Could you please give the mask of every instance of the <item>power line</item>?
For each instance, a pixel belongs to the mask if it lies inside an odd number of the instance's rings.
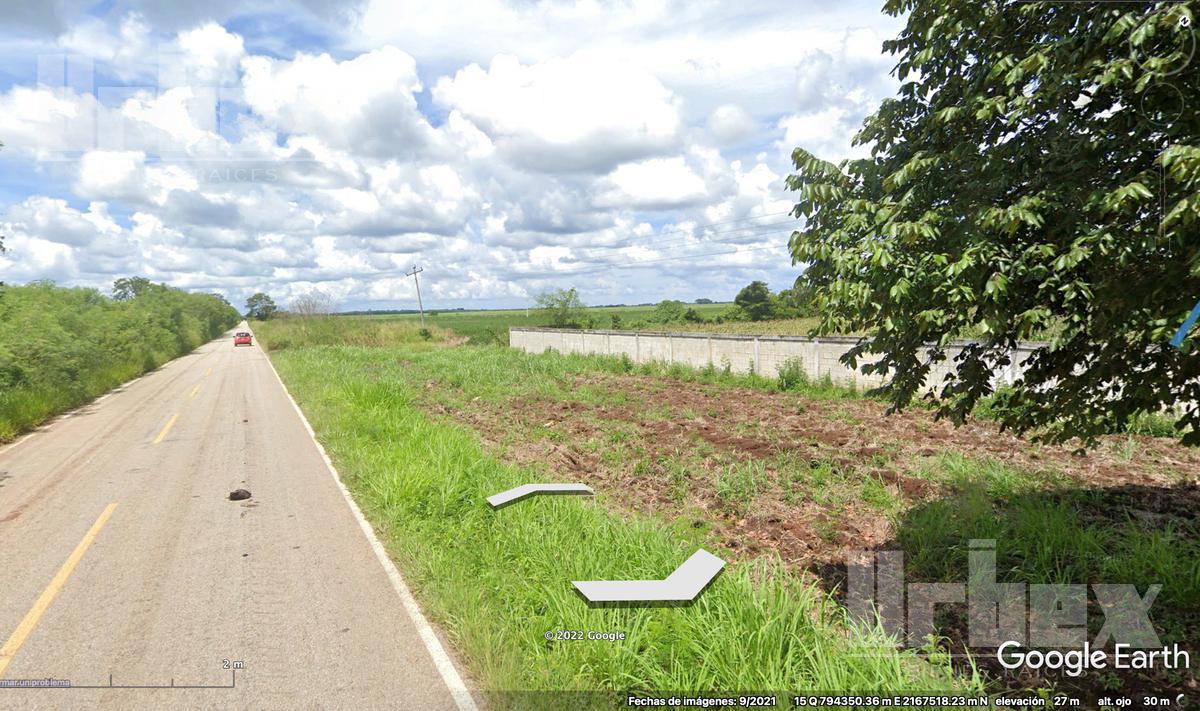
[[[541,246],[550,247],[566,247],[574,252],[581,251],[589,252],[631,248],[640,246],[652,249],[686,243],[694,239],[701,242],[706,241],[716,244],[727,243],[731,240],[703,240],[705,236],[731,234],[748,231],[753,235],[754,231],[794,224],[795,220],[784,220],[775,222],[752,224],[764,218],[791,215],[791,211],[783,211],[755,216],[701,224],[696,226],[690,231],[680,228],[675,228],[646,235],[633,235],[621,239],[614,243],[591,247],[562,244],[535,245],[530,248],[525,248],[524,251]],[[620,244],[639,239],[647,239],[679,233],[682,237],[656,242],[652,244]],[[753,223],[731,229],[710,231],[710,227],[723,226],[744,222]],[[397,268],[376,272],[377,276],[399,271]],[[405,272],[405,276],[412,275]]]
[[[709,256],[718,256],[759,251],[777,246],[775,244],[743,249],[735,249],[731,251],[712,252],[635,261],[622,264],[609,264],[581,269],[521,273],[521,276],[548,275],[565,275],[594,273],[617,268],[634,268],[639,266]],[[686,243],[693,239],[711,244],[729,244],[730,240],[704,240],[698,235],[681,228],[677,228],[643,236],[630,236],[626,241],[640,238],[676,234],[685,235],[680,238],[655,243],[651,245],[630,244],[622,245],[618,244],[602,245],[595,247],[575,247],[568,245],[536,245],[540,246],[565,247],[573,251],[589,252],[638,247],[657,249]],[[750,232],[749,236],[765,238],[777,235],[760,234],[756,231],[794,223],[792,219],[778,222],[751,225],[713,232],[704,232],[707,236]],[[716,226],[723,226],[791,214],[791,210],[748,217],[696,225],[695,230],[704,230]],[[404,276],[413,276],[416,283],[419,307],[424,315],[416,274],[424,269],[414,266],[413,271],[404,272]],[[398,273],[400,269],[386,269],[375,272],[370,276],[377,278]],[[777,236],[791,236],[789,232]]]
[[[619,243],[643,239],[667,236],[674,234],[682,235],[684,237],[666,241],[671,242],[685,241],[701,234],[724,234],[743,230],[792,224],[794,220],[786,220],[768,223],[755,223],[763,218],[790,215],[790,211],[771,213],[745,218],[696,225],[690,230],[678,227],[653,233],[648,235],[633,235],[623,238],[612,244],[595,246],[587,249],[616,249],[634,245],[623,245]],[[742,222],[751,223],[743,226],[712,232],[710,228],[720,226],[725,226]]]
[[[715,222],[707,223],[696,227],[701,228],[710,227],[760,219],[766,217],[789,215],[793,212],[790,210],[772,213],[765,213],[760,215]]]
[[[718,240],[709,240],[704,238],[716,235],[731,234],[744,234],[748,236],[755,236],[757,231],[774,229],[781,226],[795,224],[791,219],[784,221],[741,227],[730,230],[710,232],[646,244],[622,244],[600,245],[593,247],[583,247],[575,248],[568,245],[550,245],[566,247],[579,251],[592,252],[640,247],[654,249],[688,243],[689,241],[708,242],[717,244],[730,242],[732,239]],[[647,239],[658,235],[646,235]]]
[[[755,216],[702,224],[697,225],[690,230],[677,227],[645,235],[631,235],[620,239],[613,243],[605,245],[598,245],[594,247],[580,247],[564,244],[538,245],[565,247],[573,249],[597,250],[620,249],[640,245],[632,244],[622,244],[641,239],[648,239],[676,234],[683,237],[664,241],[656,244],[664,245],[672,243],[681,243],[693,238],[699,238],[701,234],[708,235],[733,233],[743,230],[775,227],[794,223],[794,220],[785,220],[776,222],[755,224],[756,221],[766,218],[790,215],[792,211],[783,211]],[[720,231],[709,231],[712,227],[729,225],[743,222],[751,224]]]
[[[772,244],[740,249],[684,255],[621,263],[617,263],[574,270],[557,270],[537,272],[519,272],[520,276],[536,276],[541,274],[556,276],[566,276],[602,272],[622,268],[634,268],[666,262],[714,256],[732,255],[779,248],[783,245]]]

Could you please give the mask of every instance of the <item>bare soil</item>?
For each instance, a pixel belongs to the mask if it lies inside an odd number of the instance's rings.
[[[705,527],[733,559],[773,551],[791,566],[809,570],[843,564],[849,551],[873,548],[893,538],[891,515],[952,489],[956,483],[939,475],[938,460],[947,455],[989,459],[1023,471],[1031,479],[1101,488],[1138,485],[1149,491],[1174,486],[1177,496],[1128,503],[1133,511],[1149,517],[1200,511],[1200,453],[1167,439],[1124,435],[1105,438],[1097,449],[1080,456],[1067,447],[1035,444],[1001,431],[988,421],[956,427],[919,408],[888,416],[882,403],[864,399],[824,400],[794,394],[630,375],[592,374],[577,376],[567,385],[579,399],[523,396],[494,404],[477,398],[459,409],[431,402],[431,408],[472,427],[503,460],[546,470],[556,480],[585,482],[623,509],[658,515],[669,521],[683,516]],[[750,492],[732,496],[721,487],[722,476],[735,481],[748,468],[754,471]],[[862,496],[866,486],[877,496]]]
[[[1096,489],[1104,494],[1078,506],[1079,521],[1107,525],[1133,519],[1164,529],[1179,523],[1194,532],[1200,505],[1200,450],[1185,448],[1170,439],[1128,435],[1108,437],[1084,455],[1069,447],[1036,444],[1001,431],[992,422],[976,421],[957,428],[920,408],[887,416],[885,404],[867,399],[822,399],[796,394],[641,376],[594,373],[570,378],[538,395],[516,395],[499,402],[443,398],[441,382],[426,383],[426,406],[477,431],[490,452],[509,462],[541,470],[548,480],[585,483],[596,489],[599,501],[618,513],[637,511],[699,535],[721,557],[734,561],[770,554],[840,597],[848,556],[863,550],[897,548],[897,528],[908,510],[954,494],[956,489],[989,476],[1007,477],[1021,491]],[[1009,674],[985,654],[977,662],[1006,688],[1024,690],[1062,685],[1092,698],[1103,690],[1096,681]],[[1124,693],[1144,690],[1194,693],[1199,685],[1191,672],[1177,678],[1147,671],[1124,680]],[[942,621],[947,651],[967,652],[964,610],[947,610]],[[1171,610],[1185,629],[1194,628],[1187,610]]]

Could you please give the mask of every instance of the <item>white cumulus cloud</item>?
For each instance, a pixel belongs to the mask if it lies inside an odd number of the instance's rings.
[[[625,161],[662,153],[677,145],[681,128],[680,100],[649,72],[614,57],[580,53],[567,58],[527,66],[511,55],[497,55],[486,70],[475,63],[437,82],[432,93],[439,103],[459,110],[483,129],[514,164],[545,171],[601,171]]]

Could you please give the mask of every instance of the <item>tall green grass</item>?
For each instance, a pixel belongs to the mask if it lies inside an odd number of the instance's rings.
[[[769,378],[754,374],[739,374],[712,365],[702,368],[653,361],[638,364],[626,356],[548,352],[537,354],[528,354],[503,346],[485,346],[464,354],[448,349],[434,349],[410,360],[410,366],[423,375],[464,394],[499,401],[522,391],[557,396],[569,391],[574,398],[588,398],[590,389],[576,387],[572,378],[595,373],[640,375],[728,387],[786,391],[812,398],[827,399],[859,398],[865,396],[853,388],[836,385],[827,377],[815,380],[806,378]],[[315,345],[329,345],[336,342],[340,319],[331,319],[318,336],[286,321],[273,321],[256,324],[256,333],[265,346],[273,350]],[[401,327],[393,324],[386,327],[392,335],[382,339],[372,337],[373,327],[361,323],[341,327],[347,343],[371,346],[404,345],[409,352],[430,342],[416,335],[416,326]],[[435,332],[432,344],[450,335]]]
[[[1188,430],[1178,428],[1180,418],[1175,412],[1140,412],[1133,415],[1123,424],[1115,422],[1104,423],[1107,434],[1127,434],[1139,436],[1170,438],[1178,438]],[[994,394],[983,398],[977,403],[972,413],[974,417],[999,423],[1008,413],[1001,404],[1004,388]]]
[[[663,579],[693,552],[695,548],[653,519],[609,515],[603,505],[607,492],[598,490],[596,500],[543,496],[494,512],[484,503],[487,496],[536,479],[535,474],[488,457],[471,431],[427,418],[413,403],[429,374],[436,371],[442,388],[471,386],[473,392],[497,394],[510,383],[536,372],[582,369],[586,361],[567,358],[503,357],[499,349],[483,358],[476,349],[371,349],[348,347],[308,347],[274,351],[271,356],[358,500],[376,525],[432,615],[446,629],[498,706],[530,706],[530,696],[508,696],[500,691],[811,690],[961,690],[969,683],[906,652],[894,652],[883,638],[845,626],[844,612],[821,591],[801,582],[774,562],[729,567],[692,606],[630,609],[590,608],[573,590],[570,580]],[[623,642],[547,641],[544,635],[557,629],[625,633]]]
[[[291,347],[321,345],[349,345],[369,347],[385,347],[426,343],[443,343],[454,335],[438,326],[423,327],[417,322],[377,319],[327,316],[281,318],[254,322],[253,326],[256,336],[272,350],[282,350]]]
[[[869,649],[881,639],[848,629],[841,610],[823,592],[804,585],[770,559],[728,570],[694,607],[623,610],[586,608],[571,590],[570,579],[663,578],[706,538],[683,519],[668,523],[605,514],[603,491],[596,502],[569,499],[533,500],[496,513],[482,505],[485,496],[537,478],[536,473],[503,465],[483,454],[472,432],[426,418],[415,405],[436,401],[456,408],[476,399],[502,403],[526,397],[621,407],[638,394],[587,380],[589,373],[638,374],[732,387],[778,389],[821,398],[859,396],[850,390],[808,380],[794,364],[773,379],[598,355],[526,354],[502,347],[446,348],[404,336],[410,343],[396,348],[302,348],[297,341],[274,356],[361,501],[392,540],[392,548],[489,689],[528,690],[780,689],[909,689],[972,685],[948,676],[944,665],[920,663],[910,655]],[[1107,503],[1110,492],[1084,489],[1057,471],[1016,469],[996,459],[947,452],[927,460],[919,475],[942,485],[945,495],[910,508],[898,502],[879,481],[851,488],[833,485],[840,476],[829,463],[806,463],[805,479],[819,504],[837,506],[836,496],[853,495],[892,518],[913,579],[962,582],[966,573],[966,544],[973,538],[996,538],[1003,581],[1037,583],[1127,582],[1165,585],[1154,615],[1166,641],[1190,641],[1200,607],[1200,550],[1194,525],[1177,518],[1156,528],[1134,507]],[[763,480],[761,461],[728,465],[712,476],[717,495],[736,508],[751,503]],[[620,643],[549,642],[537,636],[557,628],[625,632],[630,638]],[[599,446],[604,456],[624,452],[617,429]],[[500,703],[527,707],[530,697],[504,696]],[[671,474],[672,488],[688,487],[687,475]]]
[[[962,582],[967,566],[968,542],[973,539],[996,539],[998,576],[1002,582],[1078,584],[1101,583],[1136,583],[1140,590],[1153,583],[1164,586],[1153,609],[1165,641],[1199,642],[1195,621],[1200,615],[1200,528],[1193,519],[1157,517],[1141,508],[1162,497],[1171,498],[1170,490],[1139,486],[1087,490],[1051,473],[1037,474],[1016,470],[994,459],[945,454],[931,464],[929,475],[953,486],[951,495],[924,503],[902,514],[897,525],[897,539],[906,553],[909,572],[925,580]]]
[[[706,322],[652,323],[655,306],[608,306],[586,308],[583,313],[584,323],[590,328],[654,331],[736,333],[745,334],[805,336],[818,324],[816,318],[782,319],[756,322],[742,321],[728,321],[718,324],[712,320],[731,309],[729,303],[689,304]],[[508,345],[508,329],[514,327],[546,327],[550,325],[549,318],[536,308],[481,311],[426,311],[426,326],[441,328],[469,338],[472,345]],[[420,323],[420,314],[395,314],[363,315],[337,315],[338,320],[358,321],[362,320],[416,324]]]
[[[430,310],[426,312],[426,324],[451,330],[460,335],[469,337],[474,345],[508,344],[508,328],[513,327],[545,327],[550,325],[550,317],[537,308],[479,311],[448,311]],[[587,308],[583,311],[582,320],[587,327],[604,329],[617,327],[628,328],[635,323],[653,317],[655,306],[601,306]],[[731,304],[700,304],[691,306],[704,318],[711,319],[728,310]],[[363,318],[411,323],[419,323],[420,316],[416,314],[397,314],[393,315],[351,316],[342,318]],[[659,327],[666,329],[677,328],[677,324]]]

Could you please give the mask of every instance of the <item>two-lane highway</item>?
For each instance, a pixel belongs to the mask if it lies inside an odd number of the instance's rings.
[[[394,574],[390,577],[259,346],[235,348],[229,335],[176,360],[0,452],[0,708],[469,708],[471,703],[454,668]],[[73,685],[230,686],[236,674],[235,688],[4,688],[18,680],[66,679]],[[229,501],[229,492],[242,487],[253,493],[248,501]]]

